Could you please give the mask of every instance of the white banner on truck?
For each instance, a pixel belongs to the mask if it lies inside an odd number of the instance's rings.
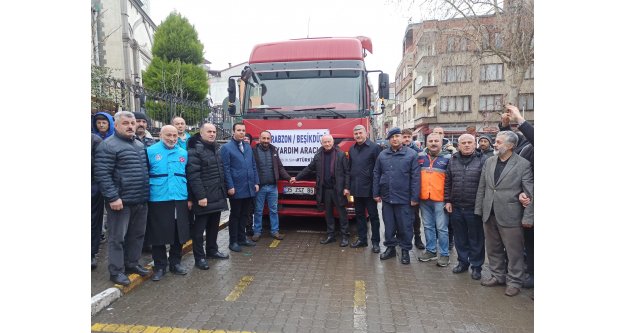
[[[321,146],[321,137],[329,133],[329,129],[301,129],[297,130],[269,130],[272,135],[272,144],[278,148],[281,160],[284,166],[307,166],[312,160],[315,154]]]

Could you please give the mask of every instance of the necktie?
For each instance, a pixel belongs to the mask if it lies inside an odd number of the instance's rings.
[[[239,142],[239,148],[242,153],[244,153],[244,149],[243,142]]]

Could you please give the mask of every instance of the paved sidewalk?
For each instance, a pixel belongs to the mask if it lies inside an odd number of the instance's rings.
[[[131,284],[127,286],[117,285],[110,281],[107,267],[108,263],[108,247],[106,241],[100,244],[100,250],[97,256],[98,260],[98,265],[96,269],[91,271],[91,315],[93,316],[116,300],[151,278],[152,273],[143,278],[136,274],[130,274],[129,277]],[[229,211],[224,211],[221,215],[217,243],[220,251],[225,253],[229,253],[228,246],[228,233],[220,232],[228,226]],[[147,268],[151,268],[153,262],[151,253],[147,253],[143,252],[139,264]],[[192,242],[189,241],[183,245],[183,258],[187,253],[192,252]]]

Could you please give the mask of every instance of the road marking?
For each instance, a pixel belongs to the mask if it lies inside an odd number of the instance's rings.
[[[252,276],[243,276],[232,292],[225,298],[225,301],[233,301],[237,300],[249,284],[253,281],[254,277]]]
[[[236,331],[216,329],[217,330],[189,329],[184,328],[162,327],[154,326],[134,325],[112,324],[96,323],[91,326],[91,331],[98,332],[121,333],[236,333],[256,333],[251,331]]]
[[[362,280],[355,280],[354,303],[354,314],[353,325],[354,329],[358,330],[367,331],[366,314],[366,293],[365,282]]]
[[[320,234],[324,234],[327,232],[323,231],[306,230],[298,230],[295,232],[300,233],[307,233]]]
[[[273,240],[271,244],[268,246],[271,248],[275,248],[279,245],[280,241],[281,240]]]

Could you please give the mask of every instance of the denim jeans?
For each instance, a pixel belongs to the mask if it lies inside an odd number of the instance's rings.
[[[438,253],[442,256],[449,256],[448,220],[448,217],[444,209],[444,202],[438,202],[430,200],[421,200],[420,205],[422,220],[426,241],[426,250],[432,253]],[[438,244],[438,252],[437,249],[437,242]]]
[[[262,221],[265,198],[269,209],[269,215],[272,235],[279,231],[279,225],[277,208],[278,194],[277,186],[273,183],[268,185],[262,185],[256,195],[254,219],[253,229],[255,234],[261,234],[262,230]]]

